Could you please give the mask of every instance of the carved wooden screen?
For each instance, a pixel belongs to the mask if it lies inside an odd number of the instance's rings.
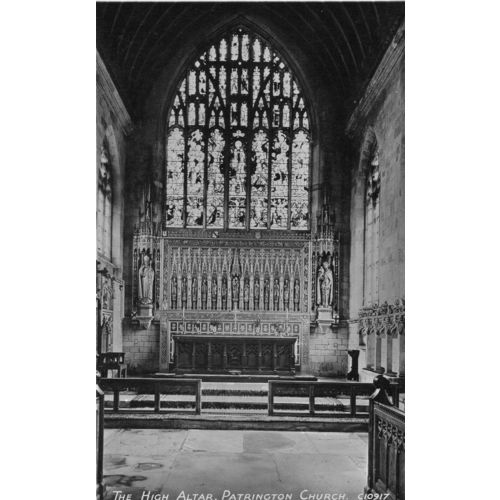
[[[222,35],[197,58],[182,77],[168,116],[166,162],[166,227],[208,228],[213,229],[260,229],[309,230],[309,201],[310,137],[309,116],[298,82],[281,56],[263,39],[243,28],[237,28]]]

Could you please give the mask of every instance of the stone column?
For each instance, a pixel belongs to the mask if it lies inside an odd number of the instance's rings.
[[[389,369],[389,368],[387,364],[387,358],[388,352],[387,337],[386,333],[381,332],[379,337],[380,339],[380,367],[384,368],[386,373]]]
[[[373,331],[366,337],[367,348],[366,349],[366,367],[369,368],[375,369],[375,339],[376,335]]]
[[[391,339],[392,355],[391,353],[392,363],[392,367],[391,369],[393,373],[399,374],[400,362],[400,337],[399,335]]]
[[[389,331],[386,335],[386,360],[385,364],[386,368],[386,373],[390,373],[388,374],[394,373],[393,366],[392,358],[393,354],[393,340],[392,336],[390,332]]]
[[[405,374],[405,335],[403,334],[399,336],[399,366],[398,375],[400,376],[404,376]]]
[[[382,366],[381,364],[382,356],[382,340],[380,336],[381,335],[378,335],[374,334],[375,340],[375,370],[380,370]]]

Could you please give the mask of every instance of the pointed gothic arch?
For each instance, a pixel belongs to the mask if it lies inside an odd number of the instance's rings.
[[[218,31],[187,65],[178,77],[177,87],[165,117],[165,186],[165,221],[167,227],[178,227],[220,229],[260,229],[309,230],[312,123],[307,97],[303,94],[299,80],[280,52],[266,39],[246,24],[229,25]]]

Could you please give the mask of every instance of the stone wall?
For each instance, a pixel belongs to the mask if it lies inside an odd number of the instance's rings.
[[[111,251],[111,255],[96,255],[100,270],[106,269],[110,276],[111,298],[107,308],[107,316],[111,315],[112,333],[110,351],[122,351],[122,319],[124,314],[123,299],[124,288],[123,277],[123,237],[124,215],[124,185],[127,137],[131,127],[130,118],[111,78],[99,54],[97,54],[96,127],[97,131],[96,142],[96,194],[98,190],[98,179],[101,157],[101,146],[106,142],[109,154],[112,189]]]
[[[351,138],[352,153],[351,158],[353,170],[351,189],[350,253],[349,328],[349,349],[360,349],[359,365],[362,369],[365,365],[366,346],[359,345],[358,325],[357,320],[360,309],[371,304],[393,303],[405,297],[404,265],[405,261],[404,238],[404,217],[405,213],[404,170],[405,165],[404,150],[405,133],[404,128],[404,96],[405,90],[404,75],[404,24],[399,29],[376,71],[356,109],[348,122],[347,133]],[[378,240],[378,259],[376,263],[376,286],[370,294],[366,289],[365,262],[365,173],[367,149],[372,141],[376,141],[379,151],[380,186],[379,203],[380,214]]]
[[[317,376],[333,376],[344,377],[347,372],[347,357],[348,335],[347,329],[341,327],[333,330],[328,327],[325,332],[321,332],[319,328],[311,329],[311,333],[309,339],[309,365],[310,373]]]
[[[137,324],[133,324],[129,319],[124,322],[123,337],[123,349],[126,354],[126,360],[129,375],[152,373],[158,371],[159,367],[159,324],[153,322],[147,329]]]

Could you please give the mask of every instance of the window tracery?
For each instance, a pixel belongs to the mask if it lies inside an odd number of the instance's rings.
[[[309,226],[309,207],[310,135],[308,113],[297,80],[281,57],[264,39],[242,27],[223,35],[197,58],[181,79],[168,118],[166,165],[166,227],[253,229],[307,230]]]
[[[97,251],[109,259],[111,258],[111,243],[112,233],[111,229],[112,219],[112,190],[110,158],[106,143],[102,143],[98,179],[97,219]]]

